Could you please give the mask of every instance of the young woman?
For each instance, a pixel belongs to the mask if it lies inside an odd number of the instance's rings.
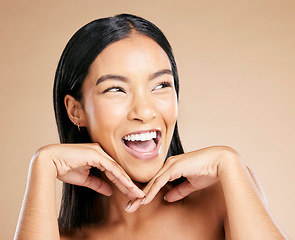
[[[84,26],[71,38],[62,55],[56,73],[54,88],[54,106],[61,144],[48,145],[39,149],[32,159],[25,197],[14,239],[195,239],[286,239],[268,212],[266,203],[257,183],[239,156],[233,149],[223,146],[214,146],[187,153],[183,152],[177,129],[177,103],[179,88],[177,69],[170,45],[161,31],[154,25],[146,20],[132,15],[124,14],[113,17],[96,20]],[[59,217],[57,219],[55,197],[55,182],[56,178],[64,182],[63,197]]]

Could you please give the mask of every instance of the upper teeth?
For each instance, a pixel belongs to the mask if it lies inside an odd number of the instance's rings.
[[[151,132],[136,134],[132,134],[124,136],[123,139],[129,141],[145,141],[150,140],[154,138],[156,138],[156,135],[157,137],[156,131],[151,131]]]

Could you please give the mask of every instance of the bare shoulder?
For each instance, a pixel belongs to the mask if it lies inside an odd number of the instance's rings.
[[[189,203],[190,207],[194,208],[198,206],[198,205],[201,206],[206,209],[208,208],[212,209],[212,208],[219,213],[221,213],[226,210],[225,202],[222,187],[220,182],[217,183],[207,188],[195,192],[188,196],[185,202]]]
[[[193,193],[183,200],[185,206],[190,212],[191,219],[193,219],[200,224],[200,222],[203,226],[203,229],[208,229],[206,230],[216,232],[216,239],[220,239],[223,234],[224,237],[224,222],[227,217],[227,214],[223,190],[220,182],[219,182],[207,188]]]

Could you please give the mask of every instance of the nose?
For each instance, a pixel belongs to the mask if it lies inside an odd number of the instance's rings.
[[[139,121],[143,123],[146,123],[150,121],[156,117],[156,112],[154,106],[154,104],[151,99],[148,98],[148,96],[144,96],[144,94],[137,94],[137,95],[133,97],[130,110],[128,114],[128,119],[131,120],[135,120]]]

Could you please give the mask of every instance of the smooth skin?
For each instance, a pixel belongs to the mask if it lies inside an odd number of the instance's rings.
[[[225,239],[267,239],[286,239],[270,215],[262,192],[255,178],[235,151],[228,147],[218,146],[210,147],[171,157],[165,163],[165,157],[168,150],[177,116],[177,101],[169,59],[159,45],[149,38],[136,33],[128,38],[112,44],[103,50],[92,65],[83,85],[83,98],[80,103],[68,94],[64,99],[70,120],[75,124],[86,128],[93,142],[88,144],[54,144],[40,148],[32,158],[26,192],[16,232],[15,239],[142,239]],[[55,197],[55,182],[56,178],[64,182],[88,187],[107,196],[106,218],[103,223],[89,226],[61,236],[58,230]],[[150,159],[136,158],[127,151],[122,138],[132,132],[155,130],[160,134],[160,149],[156,156]],[[89,175],[90,167],[96,167],[105,174],[100,178]],[[182,176],[188,180],[174,188],[169,182]],[[98,210],[100,205],[94,205],[94,211]]]

